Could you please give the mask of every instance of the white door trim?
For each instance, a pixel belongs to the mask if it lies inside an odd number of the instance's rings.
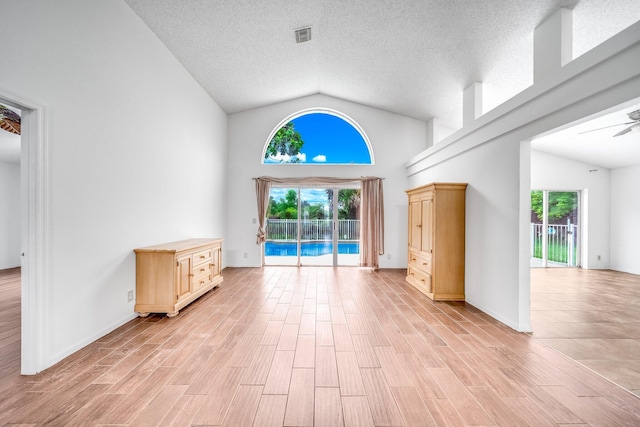
[[[47,158],[45,108],[39,104],[10,93],[0,88],[0,98],[2,102],[21,110],[21,155],[20,159],[21,169],[21,266],[21,374],[26,375],[36,374],[45,368],[45,321],[47,307],[45,303],[46,277],[46,254],[45,245],[47,233],[47,215],[46,190]]]

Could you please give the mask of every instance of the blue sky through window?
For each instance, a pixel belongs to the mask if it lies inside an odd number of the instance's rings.
[[[300,164],[371,164],[371,158],[367,144],[360,132],[348,122],[337,116],[330,114],[318,112],[314,112],[296,118],[292,120],[296,131],[300,134],[304,143],[298,156]],[[264,159],[264,163],[288,163],[273,159]]]

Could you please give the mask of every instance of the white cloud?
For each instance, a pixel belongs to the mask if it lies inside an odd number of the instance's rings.
[[[326,155],[318,155],[312,158],[314,159],[311,159],[315,162],[326,162]]]

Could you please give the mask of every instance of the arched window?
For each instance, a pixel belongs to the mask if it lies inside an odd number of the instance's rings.
[[[272,132],[267,141],[263,154],[263,164],[311,164],[315,165],[324,164],[373,164],[373,155],[369,141],[363,130],[350,118],[333,110],[323,109],[315,109],[299,112],[289,117],[279,124]]]

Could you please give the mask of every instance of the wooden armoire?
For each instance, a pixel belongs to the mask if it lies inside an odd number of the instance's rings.
[[[412,285],[432,299],[444,301],[463,301],[465,297],[464,279],[465,275],[465,196],[467,184],[461,183],[433,183],[406,191],[408,198],[408,264],[406,280]]]

